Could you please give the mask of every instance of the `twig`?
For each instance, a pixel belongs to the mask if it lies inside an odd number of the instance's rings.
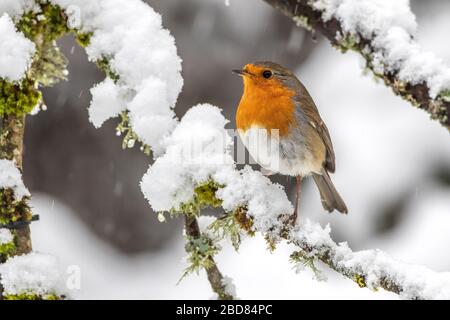
[[[205,269],[210,284],[212,289],[218,296],[220,300],[233,300],[233,296],[228,293],[227,292],[225,283],[224,278],[222,274],[218,268],[213,258],[209,257],[210,261],[212,262],[211,267]],[[195,239],[200,238],[200,231],[198,223],[196,217],[191,217],[185,216],[185,222],[186,234],[191,237]]]

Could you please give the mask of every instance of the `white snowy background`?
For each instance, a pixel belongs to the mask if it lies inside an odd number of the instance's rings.
[[[223,0],[183,0],[184,6],[197,8],[186,13],[191,22],[188,29],[184,20],[171,13],[182,1],[172,0],[163,3],[149,1],[163,16],[163,23],[175,35],[180,56],[185,59],[183,74],[190,97],[182,97],[182,102],[213,102],[224,107],[227,117],[232,120],[241,89],[240,79],[234,79],[230,72],[216,72],[213,64],[218,64],[221,71],[235,68],[252,60],[273,59],[290,67],[297,66],[296,73],[308,88],[331,132],[337,158],[337,172],[332,178],[349,206],[349,216],[324,214],[315,186],[308,183],[304,190],[300,215],[325,224],[330,222],[334,238],[340,241],[347,240],[354,250],[378,248],[405,262],[424,265],[437,271],[450,271],[450,255],[447,248],[450,241],[450,186],[436,179],[437,173],[450,175],[450,144],[447,131],[434,121],[430,121],[427,114],[412,107],[370,76],[363,76],[360,58],[355,53],[340,54],[324,40],[312,45],[314,50],[301,64],[295,58],[273,50],[273,42],[258,47],[257,53],[250,54],[248,47],[283,18],[273,18],[273,9],[258,0],[241,1],[233,0],[226,7]],[[76,208],[51,192],[41,193],[30,185],[34,210],[42,219],[31,227],[34,250],[55,254],[65,266],[78,265],[81,269],[81,289],[70,292],[74,298],[150,299],[199,298],[207,299],[213,295],[204,274],[189,277],[177,285],[184,268],[184,243],[180,227],[164,224],[158,226],[159,232],[164,228],[175,236],[165,238],[159,249],[128,252],[97,236],[91,226],[99,223],[94,213],[81,221]],[[359,288],[352,282],[320,265],[329,278],[327,282],[317,282],[308,271],[296,274],[288,260],[289,248],[281,244],[274,254],[268,253],[264,239],[257,237],[244,241],[238,254],[228,245],[216,258],[223,273],[234,279],[238,297],[253,299],[312,299],[316,298],[397,299],[395,294]],[[416,0],[412,8],[418,16],[419,31],[418,40],[423,47],[434,52],[450,65],[450,47],[443,37],[450,29],[450,3],[443,1],[433,1],[427,7]],[[217,102],[212,89],[203,87],[205,80],[197,80],[198,70],[204,67],[200,58],[192,58],[192,52],[205,56],[203,60],[213,65],[206,66],[211,87],[219,87],[223,81],[236,81],[232,86],[223,88],[221,101]],[[299,50],[292,39],[310,41],[311,35],[300,33],[292,23],[289,37],[275,47],[291,51]],[[215,39],[222,33],[238,34],[231,51]],[[393,207],[397,223],[391,228],[382,228],[387,207]],[[125,202],[121,207],[121,214],[126,217],[129,210]],[[42,113],[32,124],[37,127],[46,114]],[[213,46],[212,50],[202,50],[198,43]],[[73,160],[83,162],[85,155],[77,154]],[[25,184],[32,173],[25,168]],[[46,100],[48,107],[61,102]],[[128,230],[128,239],[133,239],[133,230]],[[157,216],[148,210],[149,220]],[[111,130],[108,138],[115,139]]]

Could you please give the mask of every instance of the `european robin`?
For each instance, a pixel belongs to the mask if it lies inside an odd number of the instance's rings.
[[[296,192],[295,209],[291,218],[292,224],[296,222],[301,189],[302,177],[312,176],[319,190],[322,203],[325,210],[331,212],[335,209],[342,213],[348,213],[346,205],[331,181],[329,174],[335,172],[335,156],[329,132],[319,113],[314,101],[304,86],[290,70],[272,62],[257,62],[247,65],[241,70],[232,70],[243,77],[244,91],[237,110],[236,117],[237,128],[241,139],[252,157],[261,167],[270,172],[296,177]]]

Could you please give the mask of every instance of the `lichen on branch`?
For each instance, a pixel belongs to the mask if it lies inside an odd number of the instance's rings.
[[[230,292],[228,283],[229,279],[223,276],[214,260],[214,256],[218,253],[219,249],[215,243],[208,237],[200,231],[196,217],[185,216],[185,230],[187,238],[186,250],[189,254],[188,259],[190,266],[185,271],[183,277],[193,272],[197,272],[201,269],[205,270],[210,284],[213,291],[216,293],[219,300],[234,300],[234,292]]]

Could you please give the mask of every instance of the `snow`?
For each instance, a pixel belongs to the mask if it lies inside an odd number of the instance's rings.
[[[218,171],[214,177],[217,182],[224,185],[224,188],[218,190],[217,195],[223,202],[222,206],[227,211],[231,211],[243,206],[247,208],[248,215],[252,217],[255,229],[264,233],[270,231],[276,234],[280,226],[279,215],[291,215],[294,209],[291,203],[288,199],[281,185],[272,183],[269,178],[265,177],[261,172],[252,170],[248,165],[239,172]]]
[[[373,50],[372,55],[375,72],[397,73],[400,80],[414,84],[425,82],[429,89],[431,98],[436,98],[439,93],[450,88],[450,68],[446,67],[443,61],[432,53],[422,49],[415,39],[417,31],[417,23],[409,5],[409,0],[399,0],[395,1],[385,0],[317,0],[312,2],[313,7],[322,12],[322,18],[325,22],[334,17],[340,21],[344,33],[352,35],[359,41],[360,35],[372,42]]]
[[[4,228],[0,228],[0,245],[2,245],[7,244],[12,242],[14,238],[10,230]]]
[[[208,229],[211,224],[215,222],[217,218],[213,216],[207,215],[202,215],[197,218],[200,232],[204,234],[209,238],[215,240],[217,237],[212,230]]]
[[[113,80],[108,78],[91,88],[92,100],[89,110],[89,118],[96,128],[99,128],[107,120],[118,115],[126,109],[126,102],[124,96],[125,92],[122,88],[115,84]]]
[[[24,185],[22,179],[22,174],[16,166],[14,161],[4,159],[0,159],[0,189],[13,189],[16,199],[19,200],[25,196],[29,196],[30,194],[28,190]]]
[[[35,52],[35,47],[34,43],[26,38],[22,33],[17,31],[15,26],[11,18],[8,14],[3,14],[0,19],[0,78],[3,78],[10,82],[19,81],[24,77],[25,73],[30,66]],[[0,14],[2,11],[0,7]]]
[[[5,13],[6,13],[15,20],[15,19],[19,17],[25,12],[38,9],[37,8],[37,6],[34,0],[2,0],[0,3],[0,16],[1,16]]]
[[[306,219],[301,226],[291,231],[290,237],[294,243],[304,247],[311,248],[310,256],[319,256],[325,254],[330,258],[331,262],[338,270],[342,270],[348,273],[365,275],[365,281],[368,287],[374,289],[378,287],[381,279],[387,278],[401,288],[400,296],[407,299],[450,299],[450,272],[439,273],[422,266],[418,266],[405,263],[396,260],[392,258],[387,254],[379,250],[366,250],[357,252],[353,252],[346,243],[336,244],[329,235],[330,231],[329,225],[324,229],[318,224]]]
[[[10,258],[5,263],[0,265],[0,269],[1,283],[4,289],[3,295],[35,294],[41,296],[52,294],[62,294],[64,291],[64,286],[58,260],[53,256],[34,252],[29,254]]]
[[[227,276],[223,276],[222,283],[222,284],[224,287],[224,289],[225,293],[231,296],[235,299],[237,299],[236,289],[233,279]]]
[[[115,116],[121,111],[128,110],[130,114],[131,124],[133,130],[143,142],[151,147],[155,156],[163,153],[161,142],[174,128],[176,124],[175,114],[173,110],[183,85],[183,80],[181,76],[181,59],[178,57],[174,39],[166,29],[162,28],[162,20],[160,15],[141,0],[100,0],[96,1],[76,0],[51,0],[52,3],[59,5],[67,11],[77,12],[74,7],[82,8],[79,12],[79,29],[84,32],[93,32],[89,45],[86,49],[89,59],[93,62],[107,57],[111,68],[120,78],[114,85],[109,82],[103,83],[91,90],[93,95],[90,111],[90,119],[96,127],[101,126],[104,121]]]
[[[144,176],[141,183],[141,189],[155,211],[167,211],[171,209],[179,209],[180,205],[191,200],[196,186],[201,183],[207,182],[216,171],[235,165],[233,160],[226,150],[231,144],[231,138],[223,128],[228,121],[223,116],[219,108],[206,104],[191,107],[170,136],[165,142],[166,153],[157,159]]]
[[[254,218],[255,228],[264,232],[278,224],[278,217],[283,214],[289,214],[293,212],[293,208],[281,186],[273,183],[258,171],[254,171],[248,166],[237,172],[231,152],[232,139],[224,127],[228,121],[223,116],[220,109],[212,105],[202,104],[190,108],[166,142],[166,153],[157,159],[144,176],[141,183],[141,188],[154,211],[168,211],[172,209],[178,210],[182,204],[191,200],[196,186],[206,182],[211,179],[224,187],[218,190],[216,196],[223,201],[222,207],[227,211],[232,211],[240,207],[247,206],[249,216]]]

